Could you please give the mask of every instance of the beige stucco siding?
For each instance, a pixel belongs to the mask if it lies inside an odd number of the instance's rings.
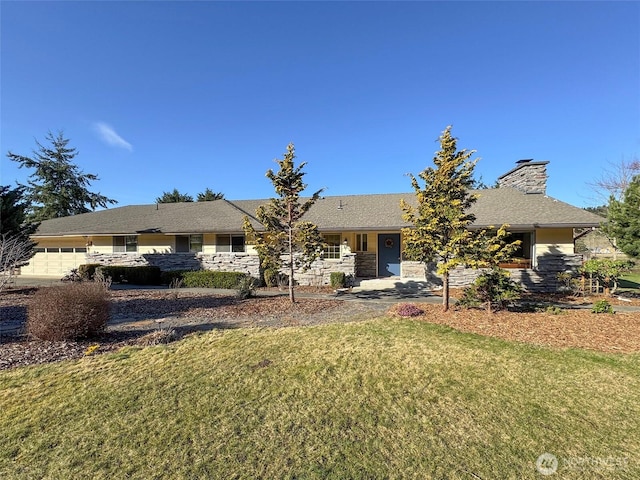
[[[574,254],[573,231],[571,228],[562,228],[560,229],[536,229],[535,234],[535,255],[538,256],[548,254]]]
[[[57,237],[53,238],[40,238],[36,240],[36,253],[29,263],[20,269],[21,274],[28,275],[49,276],[60,277],[82,264],[86,263],[85,251],[86,249],[86,239],[83,237]]]
[[[165,253],[175,252],[175,236],[172,236],[160,234],[145,234],[143,235],[138,235],[138,253],[142,254]]]

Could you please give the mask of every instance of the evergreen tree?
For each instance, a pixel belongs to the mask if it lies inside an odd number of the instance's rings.
[[[193,202],[193,197],[187,194],[181,194],[178,190],[174,188],[173,192],[163,192],[162,196],[156,198],[156,203],[170,203],[189,202]]]
[[[318,199],[323,189],[319,190],[303,202],[300,198],[300,194],[308,186],[303,182],[305,161],[296,167],[294,166],[295,153],[294,145],[290,143],[282,159],[277,159],[280,169],[276,174],[270,169],[266,174],[274,186],[278,198],[272,198],[268,204],[260,206],[256,211],[256,219],[264,226],[264,231],[258,234],[246,216],[244,220],[244,229],[247,236],[254,244],[260,256],[263,268],[285,268],[289,274],[289,295],[291,302],[295,302],[294,289],[294,274],[296,268],[308,269],[313,261],[321,255],[324,243],[316,226],[309,222],[302,221],[303,217]]]
[[[94,210],[99,207],[106,208],[108,204],[116,204],[116,201],[100,194],[91,192],[87,189],[93,181],[99,180],[96,175],[83,173],[72,161],[78,154],[77,149],[68,147],[69,140],[65,139],[61,131],[55,137],[50,131],[45,139],[52,143],[50,147],[45,146],[36,141],[37,148],[32,157],[22,156],[8,151],[7,157],[20,164],[20,168],[31,168],[36,170],[29,176],[28,185],[22,185],[28,207],[27,212],[28,220],[32,222],[84,213]]]
[[[635,258],[640,257],[640,175],[636,175],[632,180],[624,192],[622,200],[618,200],[613,196],[611,196],[609,206],[607,224],[602,228],[608,236],[615,239],[617,247],[628,255]]]
[[[204,192],[198,193],[197,198],[197,202],[201,202],[218,200],[224,198],[224,194],[217,192],[213,192],[211,189],[207,188]]]
[[[25,238],[30,238],[28,237],[36,231],[37,224],[27,222],[27,215],[28,205],[24,198],[24,192],[25,188],[21,186],[12,189],[8,186],[0,186],[0,233],[7,235],[19,235]]]
[[[496,233],[489,230],[475,231],[468,230],[476,217],[468,211],[477,198],[469,192],[474,183],[473,172],[477,160],[469,160],[476,151],[457,150],[457,139],[451,135],[451,125],[440,136],[440,148],[433,159],[435,167],[428,167],[417,175],[424,183],[424,188],[415,176],[410,175],[412,186],[416,194],[417,206],[411,205],[403,200],[401,204],[404,219],[412,224],[412,227],[402,229],[404,248],[404,254],[408,259],[425,263],[438,262],[438,272],[443,278],[443,304],[445,311],[449,309],[449,276],[451,271],[460,264],[476,268],[482,266],[497,266],[498,262],[509,255],[517,247],[517,242],[506,243],[506,226],[502,226]]]

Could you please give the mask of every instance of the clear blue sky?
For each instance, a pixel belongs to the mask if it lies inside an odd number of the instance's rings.
[[[156,197],[175,188],[194,196],[208,187],[232,199],[268,198],[275,194],[265,174],[290,141],[295,143],[298,161],[305,161],[309,191],[326,186],[326,195],[411,191],[406,173],[417,173],[431,164],[440,132],[451,123],[460,148],[477,149],[476,176],[491,184],[523,157],[549,161],[548,195],[581,207],[598,203],[587,185],[610,163],[637,156],[640,149],[640,3],[634,2],[30,2],[1,1],[1,184],[25,181],[28,172],[6,158],[7,151],[28,155],[49,131],[62,130],[80,152],[76,162],[84,171],[101,177],[91,188],[119,201],[119,205],[153,203]]]

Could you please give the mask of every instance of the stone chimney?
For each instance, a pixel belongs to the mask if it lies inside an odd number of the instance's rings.
[[[498,183],[500,187],[511,187],[527,194],[546,194],[546,181],[548,177],[546,171],[546,165],[550,162],[546,161],[534,161],[530,159],[516,161],[517,166],[513,169],[498,178]]]

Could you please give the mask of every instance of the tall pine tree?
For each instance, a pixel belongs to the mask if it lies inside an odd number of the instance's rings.
[[[495,267],[516,248],[517,242],[511,243],[505,242],[506,224],[496,231],[491,230],[473,231],[469,229],[476,217],[468,211],[477,198],[469,192],[474,183],[473,172],[477,160],[470,160],[475,151],[457,150],[457,139],[451,135],[451,126],[448,126],[439,138],[441,148],[433,159],[435,168],[429,167],[418,174],[419,180],[414,175],[410,175],[412,186],[416,195],[417,207],[402,200],[401,205],[404,219],[413,225],[402,230],[404,249],[404,254],[408,259],[428,264],[436,261],[438,273],[443,277],[443,304],[445,311],[449,309],[450,298],[449,289],[449,278],[451,270],[460,265],[472,267]],[[422,187],[419,179],[424,182]]]
[[[623,194],[622,200],[618,200],[612,195],[609,204],[607,223],[603,228],[608,237],[614,239],[618,248],[628,255],[635,258],[640,257],[640,175],[636,175],[632,180],[626,189]]]
[[[256,211],[256,217],[264,228],[264,232],[257,232],[251,224],[247,216],[244,221],[244,229],[247,236],[254,244],[261,258],[263,268],[282,268],[288,271],[290,302],[295,303],[294,287],[295,283],[294,277],[296,268],[308,269],[313,261],[320,257],[324,244],[323,240],[316,226],[309,222],[302,221],[303,217],[319,198],[322,189],[317,191],[309,198],[303,201],[299,196],[308,186],[303,182],[305,161],[298,165],[294,166],[295,152],[294,144],[290,143],[282,159],[276,160],[280,168],[276,174],[271,169],[267,171],[266,175],[274,186],[278,198],[272,198],[268,204],[260,206]]]
[[[69,140],[65,139],[61,131],[55,137],[50,131],[46,138],[52,146],[45,146],[36,141],[38,149],[29,157],[8,152],[8,158],[20,164],[20,168],[24,167],[36,170],[29,177],[27,185],[23,185],[28,208],[28,221],[35,222],[89,212],[99,207],[105,208],[109,204],[116,204],[116,201],[98,193],[90,192],[88,188],[92,181],[98,180],[97,175],[84,173],[72,161],[78,154],[77,149],[68,147]]]

